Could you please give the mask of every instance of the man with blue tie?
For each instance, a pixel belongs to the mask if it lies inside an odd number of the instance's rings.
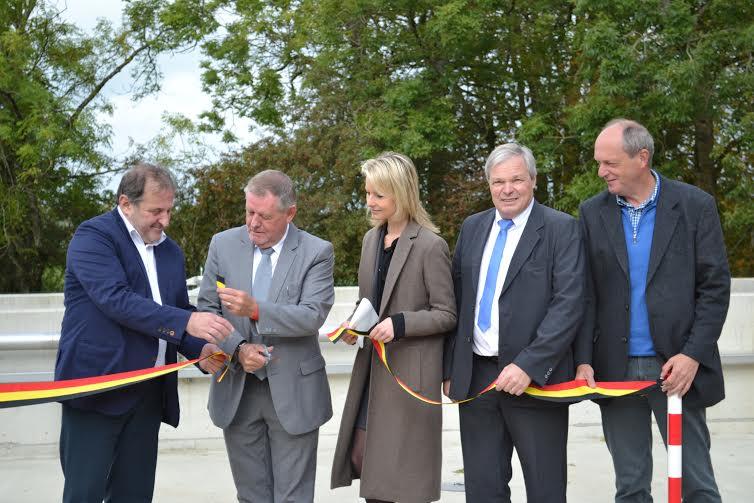
[[[575,372],[571,346],[583,317],[584,260],[578,222],[570,216],[535,202],[536,166],[531,150],[513,142],[495,148],[486,160],[485,171],[494,207],[468,217],[463,223],[455,249],[452,267],[458,315],[458,326],[446,341],[444,359],[444,393],[452,399],[461,400],[474,396],[494,380],[497,392],[490,392],[459,407],[466,499],[472,503],[510,502],[511,457],[514,446],[522,464],[528,503],[557,503],[566,501],[566,447],[568,424],[567,405],[539,401],[522,394],[530,384],[545,385],[573,380]]]

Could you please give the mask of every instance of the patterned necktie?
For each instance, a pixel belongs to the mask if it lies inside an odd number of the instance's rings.
[[[262,254],[262,258],[258,267],[254,274],[252,289],[252,295],[258,301],[266,301],[268,296],[270,286],[272,277],[272,267],[271,256],[274,251],[272,247],[265,249],[259,249]],[[267,370],[265,366],[253,372],[258,379],[263,380],[267,378]],[[252,337],[252,342],[256,344],[263,344],[262,338],[257,335]]]
[[[479,308],[477,320],[477,325],[482,332],[486,332],[491,327],[491,316],[492,304],[497,282],[497,279],[509,228],[513,225],[512,220],[507,220],[503,219],[498,222],[500,230],[496,239],[488,267],[482,296],[479,304]]]

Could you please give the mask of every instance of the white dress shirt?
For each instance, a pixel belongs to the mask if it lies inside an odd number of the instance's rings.
[[[479,274],[479,281],[476,296],[473,341],[473,352],[482,356],[498,356],[499,340],[499,307],[498,302],[512,258],[522,235],[532,209],[534,200],[532,199],[526,209],[512,219],[513,224],[508,230],[507,237],[497,278],[491,309],[490,326],[488,330],[483,332],[479,329],[477,322],[479,311],[479,305],[483,294],[487,272],[490,262],[491,255],[500,230],[499,222],[502,218],[498,211],[495,212],[495,218],[484,249]]]
[[[154,243],[146,244],[141,236],[122,211],[118,205],[118,211],[141,258],[146,272],[152,294],[152,299],[158,304],[162,305],[161,297],[159,288],[156,264],[154,253],[154,248],[166,240],[166,234],[163,232],[159,240]],[[160,366],[165,365],[165,356],[167,343],[164,339],[159,339],[155,366]]]
[[[273,275],[282,249],[289,230],[289,223],[282,238],[274,245],[272,247],[275,252],[270,255],[271,265],[271,276]],[[253,262],[253,271],[257,271],[262,259],[262,254],[258,246],[254,245]],[[252,285],[253,283],[253,277],[252,279]]]

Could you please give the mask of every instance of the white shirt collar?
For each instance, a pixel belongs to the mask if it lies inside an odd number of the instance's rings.
[[[526,208],[520,213],[512,219],[513,223],[513,228],[517,228],[521,226],[526,224],[533,207],[534,201],[534,197],[532,199]],[[498,222],[503,219],[498,210],[496,209],[495,223],[499,225]]]
[[[134,227],[130,221],[123,212],[119,205],[117,207],[118,212],[124,223],[130,236],[146,246],[152,245],[153,246],[157,246],[163,242],[164,242],[167,237],[164,231],[161,234],[160,239],[156,242],[148,244],[144,242],[143,237],[139,234],[138,230]]]
[[[285,232],[281,239],[274,245],[272,247],[275,253],[275,256],[279,256],[283,247],[286,238],[288,234],[290,228],[290,224],[287,224]],[[255,246],[255,248],[259,248],[257,247]]]

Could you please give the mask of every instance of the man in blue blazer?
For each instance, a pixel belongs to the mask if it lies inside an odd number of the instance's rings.
[[[178,351],[190,358],[209,355],[219,350],[217,344],[230,334],[232,326],[222,318],[210,313],[199,313],[189,304],[182,250],[163,233],[169,223],[176,187],[169,170],[141,162],[123,176],[118,191],[117,208],[80,224],[68,248],[64,299],[65,309],[55,371],[56,380],[74,379],[148,368],[176,362]],[[60,444],[60,458],[65,479],[63,502],[151,502],[153,492],[159,427],[162,421],[177,427],[179,415],[176,373],[109,392],[63,402]],[[210,359],[199,364],[204,371],[213,372],[219,369],[221,362]]]
[[[667,396],[675,393],[683,397],[683,439],[682,458],[684,502],[720,502],[720,497],[713,473],[709,451],[710,441],[705,409],[724,399],[723,373],[717,344],[727,312],[730,293],[730,276],[720,222],[713,197],[695,187],[660,176],[651,166],[655,142],[645,127],[635,121],[617,119],[607,124],[595,142],[594,157],[599,166],[598,175],[605,180],[608,189],[581,204],[580,219],[588,263],[587,316],[576,345],[577,376],[594,384],[594,379],[609,381],[654,380],[663,377],[663,388],[644,396],[599,401],[604,433],[616,473],[616,502],[651,502],[652,456],[651,418],[652,414],[666,443]]]
[[[459,407],[460,426],[467,502],[510,502],[511,457],[514,445],[522,464],[528,503],[566,502],[566,447],[568,424],[568,406],[521,396],[530,383],[541,385],[570,381],[575,376],[571,346],[582,320],[584,284],[584,259],[578,224],[573,217],[541,205],[533,198],[536,181],[536,164],[530,149],[511,142],[498,147],[488,156],[485,169],[494,208],[468,217],[463,223],[453,257],[452,268],[458,316],[457,329],[446,342],[444,360],[444,393],[456,401],[472,397],[494,380],[497,389]]]

